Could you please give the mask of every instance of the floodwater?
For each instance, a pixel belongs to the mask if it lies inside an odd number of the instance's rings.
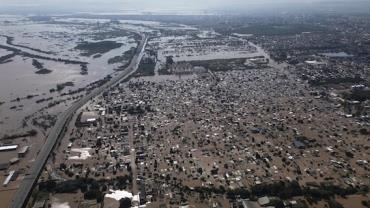
[[[1,72],[0,81],[0,98],[4,101],[9,101],[16,98],[21,97],[19,98],[29,95],[47,93],[50,89],[55,88],[57,83],[62,83],[70,81],[75,81],[76,83],[79,79],[83,78],[80,74],[80,66],[76,65],[67,65],[63,63],[56,62],[50,61],[43,61],[45,67],[53,71],[52,73],[44,75],[40,74],[35,74],[36,70],[32,65],[32,58],[23,58],[18,56],[13,58],[13,61],[8,63],[2,64],[0,66],[0,74]]]
[[[74,86],[65,88],[62,92],[68,92],[68,90],[75,90],[86,86],[109,75],[114,75],[118,73],[114,70],[123,64],[108,64],[108,60],[116,56],[120,56],[133,47],[137,47],[137,44],[131,35],[100,40],[105,40],[114,41],[124,44],[119,48],[111,50],[97,58],[93,55],[89,57],[80,56],[81,51],[74,49],[81,40],[93,42],[95,33],[111,31],[111,27],[102,28],[97,31],[95,20],[87,21],[84,25],[72,24],[50,24],[33,22],[23,18],[0,16],[0,35],[6,35],[14,38],[13,44],[22,46],[15,46],[7,44],[5,37],[0,36],[0,44],[6,46],[17,49],[30,54],[50,58],[59,58],[71,60],[88,62],[88,74],[82,76],[80,65],[74,64],[67,64],[50,60],[38,59],[43,64],[45,68],[53,71],[48,74],[36,74],[37,69],[32,64],[32,58],[20,56],[13,57],[11,62],[0,64],[0,135],[9,134],[15,132],[19,128],[24,117],[34,113],[45,106],[50,102],[36,103],[38,99],[54,97],[53,101],[61,99],[58,93],[50,93],[50,89],[55,89],[57,84],[69,82],[73,82]],[[38,95],[30,99],[23,99],[19,102],[10,102],[14,99],[27,97],[29,95]],[[13,53],[0,48],[0,57]],[[59,111],[64,108],[67,108],[71,101],[58,107]],[[133,31],[134,25],[130,30]]]
[[[322,53],[320,54],[328,57],[337,58],[342,58],[353,57],[353,55],[348,54],[345,52],[334,52],[332,53]]]
[[[165,56],[174,55],[174,61],[210,60],[215,59],[244,58],[259,56],[270,57],[261,48],[251,43],[240,46],[236,44],[232,46],[226,45],[231,39],[246,42],[241,38],[223,37],[213,31],[202,30],[189,26],[178,24],[166,24],[158,22],[125,20],[120,20],[119,24],[109,25],[110,19],[54,18],[56,22],[50,23],[33,22],[24,17],[12,16],[0,16],[0,35],[6,35],[14,38],[13,43],[21,46],[7,45],[5,37],[0,36],[0,44],[8,47],[15,48],[27,53],[52,58],[60,58],[88,62],[88,75],[81,75],[81,66],[74,64],[68,64],[48,60],[38,59],[48,69],[53,71],[49,74],[36,74],[37,69],[32,66],[32,58],[17,56],[12,58],[12,62],[0,64],[0,103],[6,102],[0,106],[0,136],[6,133],[11,133],[19,128],[24,117],[32,114],[46,106],[48,102],[37,104],[38,99],[54,97],[53,101],[62,99],[59,93],[50,93],[50,89],[55,89],[57,84],[68,82],[73,82],[74,86],[65,88],[63,92],[70,90],[75,90],[103,78],[108,75],[117,75],[116,69],[123,64],[108,64],[108,59],[122,55],[132,47],[137,47],[137,44],[131,35],[111,38],[103,38],[98,41],[109,40],[124,44],[119,48],[111,50],[97,58],[93,55],[89,57],[81,56],[80,51],[74,49],[80,41],[95,42],[94,35],[106,32],[110,32],[116,29],[125,30],[132,32],[151,32],[163,29],[170,31],[184,30],[198,33],[196,41],[191,35],[158,37],[148,43],[159,51],[159,62],[156,69],[156,75],[158,75],[158,68],[161,63],[165,63]],[[54,113],[61,112],[71,104],[73,99],[47,111]],[[147,79],[157,80],[170,79],[186,79],[186,76],[178,77],[174,76],[156,76]],[[17,98],[23,98],[29,95],[38,95],[30,99],[23,99],[19,102],[10,102]],[[12,53],[6,50],[0,49],[0,57]]]
[[[0,49],[0,57],[10,54],[12,53],[4,49]]]
[[[123,43],[122,47],[110,51],[97,58],[79,56],[79,51],[72,51],[76,44],[77,40],[71,41],[67,39],[49,39],[39,38],[35,40],[31,39],[33,33],[39,34],[48,30],[60,32],[60,28],[53,25],[29,25],[31,31],[25,32],[23,26],[22,33],[27,35],[19,35],[15,36],[14,44],[18,44],[36,48],[46,51],[51,51],[57,55],[47,54],[29,49],[25,48],[8,45],[5,37],[0,37],[0,44],[21,50],[28,53],[53,58],[61,58],[88,62],[88,75],[80,75],[80,66],[73,64],[67,64],[39,59],[39,61],[45,64],[45,68],[52,70],[52,73],[44,75],[35,74],[36,69],[33,68],[32,61],[28,58],[21,58],[17,57],[13,58],[13,62],[4,64],[0,64],[0,72],[2,76],[0,78],[0,100],[8,100],[26,96],[33,93],[38,92],[46,93],[57,84],[72,81],[74,82],[76,88],[82,87],[92,82],[100,79],[113,72],[120,65],[116,64],[107,64],[108,60],[113,57],[121,55],[132,47],[136,47],[137,45],[132,38],[126,37],[113,38],[104,40],[115,41],[119,43]],[[6,31],[14,29],[13,27],[7,27],[0,33],[11,36],[16,34]],[[72,32],[67,29],[62,33],[67,33]],[[68,35],[76,35],[75,32]]]
[[[173,56],[173,60],[177,62],[186,61],[195,61],[223,59],[250,58],[260,56],[264,56],[268,58],[268,56],[262,49],[251,43],[241,38],[227,37],[217,37],[220,35],[212,31],[204,31],[200,30],[198,36],[199,39],[195,39],[189,35],[179,36],[172,36],[156,38],[150,41],[149,44],[158,49],[158,60],[164,64],[167,56]],[[230,41],[239,44],[229,45]]]

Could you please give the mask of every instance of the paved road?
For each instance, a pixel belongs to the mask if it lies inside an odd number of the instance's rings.
[[[25,207],[27,203],[34,186],[37,182],[38,179],[49,156],[58,140],[66,125],[69,121],[72,115],[80,108],[90,100],[97,96],[110,87],[120,82],[121,80],[126,78],[137,70],[138,66],[143,54],[144,49],[148,39],[146,35],[142,35],[142,39],[138,47],[137,53],[135,54],[128,67],[117,76],[113,78],[108,82],[102,86],[94,90],[80,100],[75,103],[63,113],[59,117],[59,118],[47,137],[46,141],[38,155],[35,162],[26,176],[22,181],[18,190],[15,194],[10,204],[10,208],[20,208]]]

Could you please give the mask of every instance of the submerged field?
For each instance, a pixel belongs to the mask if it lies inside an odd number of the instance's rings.
[[[108,21],[98,20],[91,22],[87,20],[83,21],[72,21],[54,19],[47,21],[33,21],[32,18],[0,16],[0,104],[0,124],[2,131],[0,135],[13,133],[13,130],[19,127],[23,118],[50,104],[50,102],[37,102],[41,100],[63,100],[61,94],[78,90],[113,73],[119,68],[127,64],[132,56],[127,55],[112,64],[111,59],[118,56],[122,56],[136,47],[140,37],[134,29],[122,24],[112,24]],[[61,89],[57,88],[68,82],[74,85],[65,86]]]

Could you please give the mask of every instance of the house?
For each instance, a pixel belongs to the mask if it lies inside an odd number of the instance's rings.
[[[10,158],[9,163],[12,165],[19,162],[19,158],[17,157],[11,159]]]
[[[254,208],[261,207],[255,202],[253,202],[249,200],[241,200],[238,202],[240,202],[242,207],[245,208]]]
[[[7,170],[9,167],[10,166],[8,162],[4,163],[0,163],[0,170]]]
[[[76,122],[76,126],[81,127],[87,127],[91,125],[95,125],[98,117],[97,113],[93,112],[81,112]]]
[[[306,147],[306,146],[302,141],[295,139],[293,142],[293,144],[296,148],[301,149],[305,149]]]
[[[29,146],[26,146],[22,147],[22,148],[18,153],[18,157],[20,158],[25,157],[25,156],[27,153],[29,149]]]
[[[262,207],[270,208],[268,207],[274,207],[274,204],[278,201],[279,201],[281,200],[277,197],[272,197],[264,196],[266,197],[262,197],[257,200],[258,204]]]
[[[258,204],[261,206],[268,206],[271,202],[269,197],[265,196],[266,197],[262,197],[258,199]]]
[[[46,200],[42,200],[40,201],[36,201],[34,205],[33,204],[33,208],[46,208],[47,207],[46,204],[47,206]]]
[[[82,202],[81,203],[79,207],[82,208],[96,208],[101,207],[97,204],[96,200],[86,200]]]
[[[9,183],[13,177],[13,176],[15,173],[15,171],[13,170],[11,171],[10,171],[8,176],[6,178],[3,183],[3,186],[6,187]]]
[[[140,196],[138,195],[134,195],[132,199],[132,205],[135,206],[139,206],[140,204]]]
[[[0,152],[5,151],[13,151],[17,149],[18,147],[18,145],[7,145],[3,146],[0,146]]]
[[[171,69],[170,67],[170,72],[174,74],[189,74],[193,73],[193,69],[192,65],[191,65],[188,63],[183,62],[179,62],[179,63],[172,64]]]

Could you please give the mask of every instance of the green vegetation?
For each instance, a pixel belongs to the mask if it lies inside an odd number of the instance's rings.
[[[136,48],[135,47],[131,47],[129,51],[124,52],[122,56],[116,56],[112,58],[111,57],[108,61],[108,64],[112,64],[121,63],[125,61],[127,61],[128,62],[131,58],[132,60],[132,58],[136,52]]]
[[[298,183],[298,182],[295,181],[291,182],[280,181],[275,183],[267,184],[263,184],[252,187],[251,190],[252,194],[256,196],[263,196],[267,195],[272,196],[277,196],[283,199],[287,199],[294,196],[298,196],[303,193],[302,192],[301,188]]]
[[[120,203],[120,204],[119,208],[130,208],[132,204],[131,203],[131,199],[127,198],[124,198],[119,201]]]
[[[32,60],[32,64],[35,68],[39,69],[42,69],[44,67],[42,63],[35,59]]]
[[[47,60],[51,61],[62,62],[66,64],[87,64],[89,63],[85,62],[73,60],[59,58],[55,58],[43,56],[35,54],[27,53],[29,52],[22,51],[19,49],[2,45],[0,45],[0,48],[3,49],[13,52],[13,54],[8,55],[2,58],[0,58],[0,63],[8,62],[12,60],[8,60],[11,58],[18,55],[23,57],[27,57],[35,59],[40,59]],[[19,45],[18,47],[20,47]]]
[[[75,179],[65,181],[57,182],[50,180],[43,182],[39,183],[39,190],[54,193],[75,193],[80,190],[83,194],[90,190],[97,190],[106,191],[107,189],[106,185],[109,185],[113,190],[121,189],[119,190],[125,189],[131,184],[132,178],[129,174],[124,176],[119,176],[115,178],[107,180],[105,179],[100,180],[96,180],[91,178],[82,178],[78,177]],[[66,172],[69,170],[65,164],[60,164],[60,168]]]
[[[17,55],[16,54],[16,53],[13,52],[13,53],[0,57],[0,64],[7,63],[12,61],[11,58],[12,58]]]
[[[48,74],[52,72],[51,70],[47,69],[44,68],[44,69],[39,70],[34,73],[38,74]]]
[[[323,200],[331,201],[334,208],[335,207],[341,207],[333,200],[334,196],[338,196],[345,197],[349,195],[358,194],[368,193],[370,188],[366,186],[358,187],[342,187],[328,183],[322,183],[313,188],[311,187],[301,187],[297,181],[279,181],[272,183],[267,183],[253,186],[249,189],[242,188],[231,190],[227,190],[223,187],[196,187],[191,189],[187,187],[184,187],[185,192],[195,192],[202,196],[209,196],[213,194],[226,194],[227,198],[231,199],[242,198],[253,198],[265,196],[273,196],[278,197],[281,199],[289,199],[293,197],[302,196],[306,197],[310,203],[313,202]]]
[[[15,134],[11,135],[5,135],[0,139],[3,140],[10,140],[19,138],[28,137],[36,136],[37,135],[37,131],[33,129],[31,130],[30,130],[24,133]]]
[[[245,70],[246,68],[244,65],[245,59],[218,59],[220,60],[216,60],[196,61],[191,61],[190,64],[194,66],[201,66],[212,71],[226,71],[238,69]]]
[[[270,24],[262,25],[258,24],[254,24],[231,30],[235,33],[251,34],[258,35],[264,35],[269,36],[278,35],[276,36],[293,35],[300,34],[304,32],[323,32],[327,30],[326,28],[320,26],[305,24],[289,24],[285,25],[279,24]]]
[[[326,85],[331,84],[335,84],[352,83],[361,83],[365,82],[365,80],[358,76],[354,76],[352,77],[336,77],[332,78],[330,77],[326,78],[314,79],[310,79],[308,80],[309,84],[313,85],[314,86]],[[303,79],[306,79],[306,77],[303,77]]]
[[[74,85],[74,83],[72,82],[64,82],[66,83],[57,84],[56,87],[56,91],[60,92],[61,91],[66,87],[73,87]]]
[[[361,101],[363,102],[370,99],[370,90],[364,90],[362,91],[355,91],[347,92],[347,91],[342,93],[343,98],[347,99],[348,100],[352,100]]]
[[[93,42],[89,42],[85,41],[78,44],[75,48],[76,49],[82,51],[81,55],[84,56],[91,56],[95,54],[103,54],[108,52],[114,49],[119,48],[123,45],[122,43],[118,43],[114,41],[109,41]]]
[[[82,64],[80,65],[81,69],[80,75],[81,73],[81,75],[85,75],[88,74],[88,68],[86,64]]]
[[[93,189],[91,190],[90,190],[84,193],[84,199],[87,200],[91,200],[96,199],[97,202],[100,203],[104,200],[104,195],[101,190],[97,189]]]
[[[38,74],[48,74],[52,72],[51,70],[45,68],[43,63],[42,63],[35,59],[32,60],[32,65],[37,69],[39,70],[34,73]]]
[[[344,208],[342,205],[333,199],[332,199],[328,200],[328,202],[329,208]]]
[[[158,71],[159,75],[169,75],[172,74],[168,71],[169,70],[164,67],[160,68]]]
[[[113,64],[120,63],[126,60],[127,60],[125,56],[126,55],[121,55],[123,56],[116,56],[112,58],[111,57],[108,61],[108,64]]]
[[[105,179],[100,180],[96,180],[91,178],[81,178],[77,175],[76,179],[65,181],[57,182],[53,180],[44,181],[39,183],[39,192],[58,193],[76,193],[80,191],[84,194],[84,199],[91,200],[96,199],[97,203],[103,202],[104,198],[104,193],[108,190],[108,186],[115,190],[120,190],[128,188],[132,181],[132,175],[126,175],[124,176],[119,176],[115,178],[107,180]],[[71,173],[65,164],[61,164],[60,167],[61,170],[64,170],[67,175]]]
[[[138,76],[154,76],[155,74],[154,69],[155,71],[156,61],[151,58],[143,58],[139,65],[138,69],[135,75]]]
[[[1,35],[7,39],[7,41],[6,41],[8,45],[14,46],[27,49],[41,53],[48,54],[52,54],[56,55],[55,54],[49,51],[45,51],[38,49],[27,46],[16,44],[12,43],[14,42],[14,37],[7,36],[5,35]]]
[[[364,207],[369,208],[370,208],[370,200],[368,201],[363,201],[361,202]]]
[[[173,56],[167,56],[166,58],[166,62],[165,67],[159,69],[158,71],[160,75],[167,75],[171,74],[169,70],[171,66],[175,63],[173,59]]]
[[[92,39],[97,41],[102,40],[110,39],[115,38],[123,37],[132,35],[132,33],[128,31],[120,29],[114,29],[116,30],[108,31],[107,31],[95,33],[92,35]],[[107,25],[110,30],[111,28],[111,26],[109,25]]]
[[[57,120],[57,116],[53,115],[43,115],[32,119],[32,125],[35,126],[39,127],[45,130],[49,129],[50,128],[55,124]]]

